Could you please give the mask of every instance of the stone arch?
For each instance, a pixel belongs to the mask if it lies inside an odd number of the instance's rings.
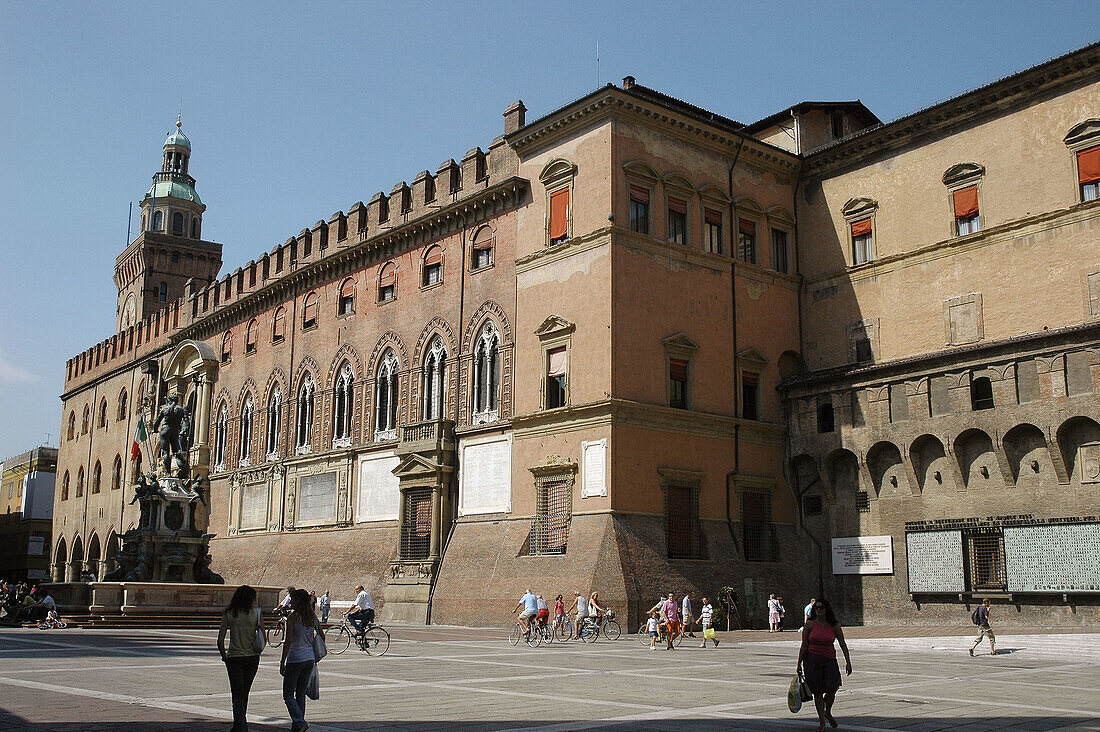
[[[551,160],[543,168],[539,175],[539,179],[545,184],[549,181],[553,181],[558,179],[575,175],[577,168],[575,164],[564,158],[559,157]]]
[[[68,558],[66,541],[63,535],[59,539],[55,549],[54,558],[53,579],[57,582],[63,582],[66,578],[66,570]]]
[[[257,402],[258,387],[254,380],[250,375],[244,382],[241,388],[236,401],[236,414],[239,415],[248,396],[252,396],[254,406]]]
[[[472,349],[473,340],[479,332],[484,320],[490,317],[494,319],[498,331],[501,335],[501,346],[512,343],[512,329],[504,309],[496,301],[488,300],[479,307],[467,322],[462,341],[462,353],[469,353]]]
[[[734,206],[739,214],[743,212],[757,215],[763,218],[764,212],[764,208],[752,197],[746,194],[742,194],[733,199]]]
[[[228,413],[232,413],[232,406],[235,401],[227,387],[222,387],[219,391],[217,397],[213,400],[214,408],[212,411],[212,417],[215,421],[218,414],[224,405]]]
[[[678,189],[689,193],[693,193],[697,190],[693,181],[683,174],[674,172],[665,175],[661,179],[666,188]]]
[[[843,448],[837,448],[828,455],[825,462],[827,479],[831,488],[831,498],[836,499],[855,495],[861,488],[859,461],[856,455],[850,450]]]
[[[1013,480],[1017,482],[1031,478],[1036,480],[1045,468],[1051,475],[1053,470],[1045,436],[1041,429],[1031,423],[1020,423],[1004,434],[1002,442]]]
[[[104,552],[104,574],[117,568],[117,563],[116,559],[117,555],[120,550],[120,540],[117,532],[112,529],[109,533]]]
[[[265,406],[270,399],[274,387],[278,387],[285,402],[288,391],[288,386],[285,373],[278,366],[271,371],[266,383],[263,394]]]
[[[83,570],[84,564],[84,552],[81,538],[78,533],[74,538],[69,558],[67,577],[68,581],[72,582],[76,582],[80,580],[80,575]]]
[[[98,534],[94,531],[88,543],[88,548],[85,563],[85,570],[95,576],[97,580],[102,579],[102,549]]]
[[[307,355],[301,359],[295,374],[293,389],[295,396],[299,391],[303,381],[308,372],[313,380],[315,389],[320,387],[318,375],[322,372],[316,362],[312,357]]]
[[[343,362],[346,361],[351,364],[353,372],[353,378],[357,381],[364,379],[364,373],[361,358],[355,348],[350,344],[344,343],[337,351],[330,364],[330,368],[328,372],[325,384],[326,391],[331,390],[334,386],[338,371]]]
[[[388,348],[392,348],[397,356],[400,363],[400,370],[408,370],[410,361],[407,350],[401,338],[391,329],[381,336],[373,349],[368,362],[367,380],[372,380],[377,370],[381,356]]]
[[[718,202],[727,207],[731,200],[727,192],[712,184],[705,184],[699,188],[698,192],[700,196],[714,202]]]
[[[954,452],[966,488],[988,485],[995,479],[998,467],[991,437],[981,429],[971,428],[960,433],[954,440]]]
[[[442,335],[451,360],[456,359],[458,354],[457,343],[454,332],[447,321],[439,317],[433,317],[421,332],[414,349],[414,362],[419,368],[422,363],[434,335],[438,334]]]
[[[781,380],[804,373],[806,369],[804,361],[799,354],[790,350],[782,352],[777,362],[777,367]]]
[[[868,451],[866,459],[876,497],[881,495],[885,486],[889,488],[889,493],[896,493],[903,487],[908,487],[900,450],[897,445],[889,441],[880,441],[872,446]]]
[[[791,459],[789,465],[797,495],[801,495],[812,490],[820,490],[825,493],[828,489],[822,479],[816,459],[810,454],[801,454]]]
[[[1100,481],[1100,425],[1094,419],[1084,416],[1074,416],[1061,423],[1056,433],[1058,445],[1069,479],[1072,480],[1075,474],[1083,482],[1095,483]]]
[[[623,164],[623,169],[628,175],[644,179],[649,179],[652,183],[661,179],[660,174],[646,162],[639,160],[633,160]]]
[[[916,438],[910,447],[909,452],[910,460],[915,472],[919,490],[923,493],[928,490],[941,485],[950,486],[952,474],[945,447],[939,438],[930,434],[925,434]]]

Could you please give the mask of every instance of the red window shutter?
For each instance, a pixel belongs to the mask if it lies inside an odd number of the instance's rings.
[[[977,214],[979,210],[977,190],[976,186],[970,186],[953,192],[953,198],[954,210],[956,219],[967,219]]]
[[[721,225],[722,221],[722,212],[711,209],[705,209],[705,224]]]
[[[385,287],[395,285],[396,279],[396,268],[391,262],[383,268],[380,275],[379,284],[380,287]]]
[[[677,381],[686,382],[687,378],[687,361],[676,359],[670,359],[669,364],[669,375],[671,380]]]
[[[569,189],[566,188],[552,193],[550,199],[550,238],[553,240],[564,238],[568,233],[568,221]]]
[[[492,230],[487,227],[482,227],[478,232],[473,243],[473,250],[487,250],[492,248],[493,240],[493,235]]]
[[[303,321],[317,320],[318,304],[318,296],[314,293],[310,293],[306,298],[303,310]]]
[[[1079,184],[1085,184],[1094,182],[1100,180],[1100,145],[1086,150],[1079,151],[1077,155],[1079,179]]]
[[[437,246],[438,247],[432,247],[428,252],[424,260],[424,265],[428,266],[440,264],[442,259],[442,248]]]
[[[755,222],[748,220],[740,219],[738,222],[738,230],[741,234],[745,234],[755,236],[756,232],[756,227]]]
[[[677,198],[669,197],[668,202],[668,209],[686,215],[687,211],[687,205],[686,201]]]
[[[284,308],[280,307],[276,312],[274,319],[273,332],[273,338],[282,338],[285,336],[286,318],[286,312]]]
[[[630,185],[630,196],[631,200],[641,203],[646,204],[650,203],[650,194],[649,190],[641,187]]]
[[[853,238],[866,235],[871,234],[872,230],[872,223],[870,218],[867,218],[851,223],[851,230]]]
[[[347,279],[341,287],[340,297],[345,298],[354,297],[355,285],[354,280]]]

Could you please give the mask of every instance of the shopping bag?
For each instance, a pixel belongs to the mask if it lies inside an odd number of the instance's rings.
[[[789,687],[787,702],[789,710],[793,713],[798,713],[802,706],[802,701],[800,693],[800,678],[797,674],[792,680]]]
[[[313,644],[315,659],[315,661],[321,661],[328,653],[327,646],[321,634],[319,626],[315,630]]]
[[[705,627],[703,633],[704,639],[715,639],[715,631],[713,627]]]
[[[319,677],[317,665],[315,662],[310,672],[310,676],[307,682],[305,691],[308,698],[312,700],[319,700]]]
[[[799,672],[798,677],[799,693],[801,701],[803,702],[812,701],[813,695],[803,675]]]

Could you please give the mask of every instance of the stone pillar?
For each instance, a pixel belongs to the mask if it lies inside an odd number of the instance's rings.
[[[431,522],[431,534],[429,559],[436,560],[440,557],[441,531],[441,488],[438,483],[432,487]]]
[[[54,582],[60,583],[65,581],[65,563],[58,561],[53,564],[53,568],[52,577]]]
[[[399,535],[398,539],[399,543],[398,551],[398,555],[401,559],[405,559],[404,552],[404,543],[403,539],[406,529],[406,509],[407,499],[405,491],[399,489],[399,512],[398,519]]]

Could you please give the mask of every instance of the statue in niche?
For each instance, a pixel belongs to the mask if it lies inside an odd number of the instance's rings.
[[[190,447],[190,436],[191,428],[190,417],[187,410],[179,404],[179,395],[173,392],[168,395],[166,402],[161,408],[152,427],[158,432],[159,454],[162,461],[165,476],[172,476],[172,461],[174,457],[179,467],[176,477],[186,480],[189,476],[189,464],[188,451]]]

